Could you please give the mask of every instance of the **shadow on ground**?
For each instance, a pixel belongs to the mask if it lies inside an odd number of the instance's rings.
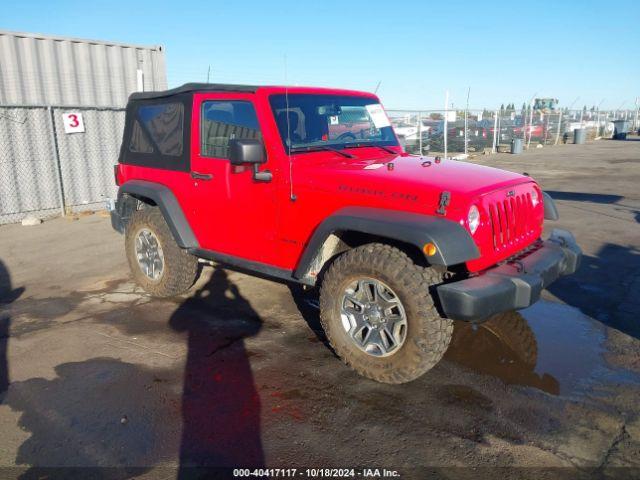
[[[613,204],[625,198],[624,196],[617,195],[593,193],[573,192],[546,190],[544,192],[548,194],[555,200],[580,201],[607,204]]]
[[[8,349],[8,344],[10,332],[11,317],[0,310],[0,404],[2,403],[9,386],[10,381],[9,376]],[[0,259],[0,307],[11,303],[19,298],[24,291],[23,287],[13,289],[10,273],[4,263]]]
[[[621,201],[625,199],[626,197],[618,195],[594,193],[575,192],[544,190],[554,199],[564,201],[585,202],[592,203],[616,205],[620,208],[627,209],[633,215],[636,222],[640,224],[640,209],[632,206],[619,203]],[[638,161],[635,159],[629,159],[629,161]]]
[[[640,301],[635,293],[640,287],[640,251],[635,248],[608,243],[601,248],[595,256],[584,255],[580,267],[576,273],[570,276],[561,278],[547,288],[552,294],[567,304],[578,308],[589,316],[596,318],[605,324],[634,337],[640,339]]]
[[[180,451],[180,464],[182,468],[198,466],[236,467],[240,465],[257,467],[264,466],[264,458],[260,436],[260,403],[243,339],[257,334],[261,327],[261,319],[235,285],[228,281],[226,271],[216,268],[207,284],[181,305],[172,316],[170,322],[171,327],[177,331],[188,333],[188,351],[185,369],[182,407],[183,429]],[[213,323],[210,316],[214,310],[217,318]]]
[[[5,404],[21,414],[19,425],[31,435],[20,445],[15,464],[30,466],[22,478],[38,478],[73,475],[79,478],[130,478],[167,461],[171,462],[179,451],[180,467],[178,477],[188,478],[207,473],[206,467],[264,466],[264,460],[260,431],[260,404],[243,339],[258,333],[262,321],[223,270],[215,270],[208,282],[180,304],[170,317],[168,330],[166,324],[158,324],[157,308],[135,309],[124,308],[117,312],[123,322],[120,326],[116,317],[109,318],[113,325],[126,331],[130,328],[157,328],[172,336],[186,337],[188,350],[184,370],[180,363],[169,369],[158,369],[109,358],[99,358],[56,365],[54,379],[36,378],[13,383],[7,392]]]

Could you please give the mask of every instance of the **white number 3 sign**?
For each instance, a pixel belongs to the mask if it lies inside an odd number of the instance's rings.
[[[63,121],[65,133],[81,133],[85,132],[85,129],[82,114],[80,113],[63,113]]]

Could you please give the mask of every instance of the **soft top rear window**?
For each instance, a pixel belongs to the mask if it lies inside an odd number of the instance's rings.
[[[134,112],[133,127],[129,145],[129,150],[136,153],[144,153],[151,154],[156,153],[169,156],[182,156],[183,150],[184,106],[179,102],[148,105],[139,105]]]

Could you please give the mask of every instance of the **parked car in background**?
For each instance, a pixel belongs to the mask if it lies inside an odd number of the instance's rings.
[[[405,141],[410,142],[415,142],[419,139],[418,135],[419,129],[418,125],[414,124],[407,123],[403,121],[396,121],[392,122],[395,133],[398,135],[404,137]]]
[[[535,123],[532,125],[527,124],[526,128],[521,120],[502,119],[498,123],[499,134],[498,143],[509,143],[515,138],[528,138],[530,135],[532,140],[538,140],[546,138],[547,132],[545,123]],[[488,135],[493,142],[493,137],[495,126],[492,124],[486,127]]]
[[[492,137],[488,129],[478,122],[472,121],[467,124],[467,150],[471,152],[479,151],[492,146]],[[455,152],[464,152],[465,138],[465,127],[463,122],[452,122],[447,125],[447,145],[448,151]],[[444,134],[441,132],[428,138],[431,151],[444,152]]]
[[[405,148],[409,153],[420,153],[425,154],[429,152],[430,148],[430,138],[442,129],[443,122],[438,120],[423,119],[419,122],[409,123],[404,119],[392,120],[392,124],[397,135],[402,138]],[[420,137],[422,137],[422,152],[420,152]]]

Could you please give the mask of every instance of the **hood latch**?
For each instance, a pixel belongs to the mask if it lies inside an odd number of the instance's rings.
[[[446,207],[449,206],[450,202],[451,195],[449,191],[443,191],[440,195],[439,203],[439,207],[436,211],[436,213],[442,215],[446,215]]]

